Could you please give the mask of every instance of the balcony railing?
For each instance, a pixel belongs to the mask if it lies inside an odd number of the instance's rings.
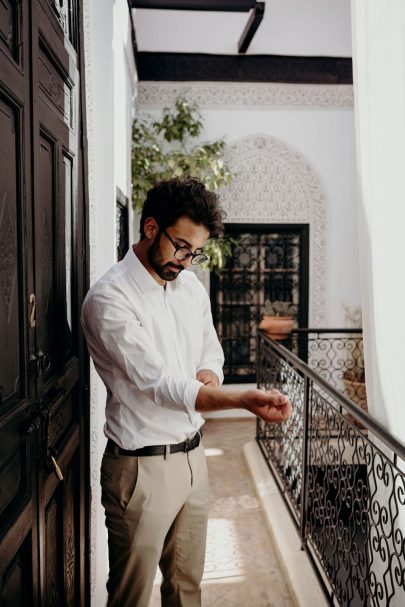
[[[287,343],[293,352],[259,332],[258,339],[257,374],[258,386],[265,389],[274,387],[289,395],[293,405],[292,417],[285,423],[276,427],[258,420],[257,441],[276,480],[299,533],[303,547],[307,552],[330,605],[394,607],[405,605],[405,446],[394,438],[364,411],[365,403],[359,400],[361,407],[345,396],[344,374],[347,369],[353,368],[353,361],[358,361],[356,349],[360,348],[361,333],[348,334],[347,330],[334,332],[329,330],[297,330]]]

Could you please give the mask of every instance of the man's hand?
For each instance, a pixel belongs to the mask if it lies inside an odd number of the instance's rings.
[[[258,390],[250,390],[243,393],[246,400],[245,404],[247,409],[267,422],[274,423],[281,423],[285,421],[290,417],[292,410],[291,402],[287,396],[275,389],[265,392]]]
[[[213,388],[218,388],[219,386],[219,380],[216,374],[212,371],[208,369],[204,369],[197,372],[196,379],[203,383],[205,386],[209,386]]]

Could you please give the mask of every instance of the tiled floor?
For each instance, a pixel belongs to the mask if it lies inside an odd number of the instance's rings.
[[[209,520],[205,569],[202,587],[202,602],[204,607],[294,607],[276,556],[258,501],[255,496],[253,486],[242,455],[242,445],[255,437],[255,420],[216,420],[207,420],[204,429],[204,438],[210,478],[211,496],[211,506]],[[160,607],[158,575],[156,582],[150,607]]]

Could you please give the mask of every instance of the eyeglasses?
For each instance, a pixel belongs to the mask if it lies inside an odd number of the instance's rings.
[[[207,260],[208,258],[204,253],[200,252],[202,249],[197,250],[198,252],[193,253],[190,249],[186,247],[180,246],[173,241],[169,234],[165,231],[162,232],[171,242],[175,249],[174,257],[179,261],[184,261],[192,257],[191,264],[196,265],[200,264]]]

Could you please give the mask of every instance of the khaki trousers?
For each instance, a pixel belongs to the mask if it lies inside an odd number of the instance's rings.
[[[204,448],[201,442],[195,450],[160,456],[135,457],[108,452],[104,453],[101,469],[102,503],[105,509],[109,551],[108,607],[148,607],[158,564],[163,576],[161,588],[162,606],[167,607],[199,607],[201,603],[200,583],[203,575],[208,513],[208,479]]]

